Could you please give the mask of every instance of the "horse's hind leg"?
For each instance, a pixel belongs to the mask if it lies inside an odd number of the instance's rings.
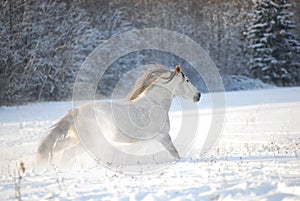
[[[83,151],[83,150],[80,143],[78,143],[71,146],[70,146],[66,149],[63,151],[61,161],[61,165],[64,167],[71,167],[76,161],[76,157],[80,155]]]
[[[70,137],[63,140],[59,141],[55,144],[55,146],[53,152],[57,152],[56,153],[70,148],[79,143],[78,139],[75,139]]]
[[[176,149],[172,141],[170,136],[168,135],[170,134],[161,134],[157,136],[156,135],[155,140],[162,144],[165,148],[171,155],[177,159],[180,159],[180,157],[177,150]]]
[[[67,150],[72,149],[72,147],[76,146],[81,143],[79,141],[79,140],[76,135],[72,130],[70,131],[69,131],[67,135],[62,139],[57,140],[54,146],[53,145],[52,153],[54,158],[57,153],[62,153],[64,156],[64,152]],[[77,155],[74,154],[70,154],[70,156],[68,160],[67,161],[71,159]]]
[[[52,161],[60,167],[67,168],[67,167],[71,167],[72,162],[74,161],[77,155],[77,146],[81,145],[80,144],[80,142],[76,139],[69,137],[68,138],[58,141],[55,145],[52,152],[53,154],[53,156]]]

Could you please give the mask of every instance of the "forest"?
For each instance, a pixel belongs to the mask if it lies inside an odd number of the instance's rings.
[[[50,101],[69,100],[72,96],[73,85],[77,74],[86,57],[99,45],[111,37],[130,30],[154,27],[171,30],[188,36],[206,50],[217,66],[224,81],[226,90],[242,89],[242,86],[235,86],[226,83],[231,82],[234,78],[251,80],[258,78],[269,85],[286,86],[293,86],[300,85],[299,54],[293,53],[297,57],[293,64],[293,79],[287,79],[283,82],[271,80],[268,76],[260,77],[263,73],[253,70],[253,50],[249,36],[249,29],[258,26],[253,21],[257,2],[253,0],[230,0],[226,1],[214,0],[185,0],[181,1],[171,0],[156,1],[144,0],[132,0],[128,1],[112,0],[44,0],[40,1],[30,0],[1,0],[0,7],[0,105],[10,105],[21,104],[34,101]],[[120,69],[125,72],[128,67],[132,65],[136,66],[146,64],[154,60],[167,66],[173,66],[177,64],[179,58],[175,56],[158,52],[145,50],[127,55],[114,63],[112,70],[108,72],[106,76],[109,80],[101,92],[105,95],[109,95],[112,87],[112,83],[117,81]],[[290,31],[294,38],[295,43],[300,40],[300,2],[296,0],[284,1],[288,12],[287,18],[294,23]],[[283,73],[291,71],[282,69]]]

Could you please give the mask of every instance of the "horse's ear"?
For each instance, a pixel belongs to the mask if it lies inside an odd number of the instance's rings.
[[[176,64],[175,71],[175,72],[179,74],[181,72],[179,63],[177,66]]]

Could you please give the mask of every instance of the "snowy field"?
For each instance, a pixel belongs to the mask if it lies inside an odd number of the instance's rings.
[[[111,171],[99,165],[91,163],[78,165],[71,169],[58,169],[54,167],[49,170],[36,170],[35,165],[35,156],[38,145],[47,133],[47,128],[52,125],[66,113],[72,106],[72,102],[48,103],[38,103],[15,107],[0,107],[0,200],[15,200],[19,198],[23,200],[271,200],[283,200],[287,201],[300,200],[300,88],[285,88],[254,91],[226,92],[226,112],[222,135],[217,144],[208,155],[200,157],[198,147],[197,140],[189,155],[180,159],[177,163],[158,173],[131,176]],[[202,99],[199,103],[200,113],[200,122],[209,122],[210,114],[209,109],[209,95],[203,94]],[[170,114],[174,130],[176,120],[174,115],[176,108]],[[20,162],[24,163],[25,172],[23,174]]]

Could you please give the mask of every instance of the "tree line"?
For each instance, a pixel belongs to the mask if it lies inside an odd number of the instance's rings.
[[[71,98],[72,94],[72,87],[79,69],[84,60],[93,49],[110,37],[126,31],[138,28],[154,27],[167,29],[187,35],[204,48],[214,60],[222,75],[243,75],[261,78],[263,81],[281,85],[294,85],[299,84],[299,76],[296,69],[292,71],[296,76],[283,82],[268,79],[268,72],[262,77],[258,76],[263,73],[257,73],[252,62],[255,57],[255,39],[250,37],[251,27],[255,27],[255,18],[252,14],[259,6],[252,1],[234,0],[224,1],[210,0],[162,1],[154,2],[149,0],[113,1],[103,0],[99,1],[95,0],[45,0],[41,1],[27,0],[2,0],[0,6],[0,59],[0,105],[6,105],[23,103],[33,101],[63,100]],[[160,54],[140,52],[138,56],[133,54],[116,62],[116,68],[125,69],[134,63],[143,64],[161,56]],[[104,87],[104,92],[111,90],[111,84],[118,79],[117,70],[112,70],[107,77],[111,80]],[[170,59],[170,55],[165,55],[164,58],[157,59],[170,65],[176,62],[176,58]],[[288,34],[293,34],[295,42],[299,37],[299,31],[291,29]],[[299,3],[295,2],[290,7],[290,12],[299,9]],[[297,13],[293,16],[288,16],[287,20],[295,20],[299,24],[299,17]]]

